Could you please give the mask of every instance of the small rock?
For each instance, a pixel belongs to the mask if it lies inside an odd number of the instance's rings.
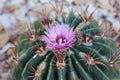
[[[0,49],[0,54],[4,54],[12,45],[11,43],[7,43],[5,46],[4,45],[2,49]]]
[[[17,9],[14,13],[14,14],[16,18],[16,19],[21,20],[25,22],[27,21],[27,19],[26,15],[28,11],[29,10],[25,8],[27,7],[22,6],[21,8]]]
[[[120,22],[116,20],[113,22],[113,26],[116,31],[119,31],[120,29]]]
[[[0,21],[1,25],[7,28],[11,26],[10,19],[9,19],[7,14],[2,14],[4,15],[0,15]]]
[[[100,4],[100,7],[107,10],[111,10],[112,8],[112,6],[104,3]]]
[[[0,3],[6,2],[8,0],[0,0]]]
[[[12,5],[17,5],[25,3],[24,2],[24,0],[9,0],[11,1],[7,4]]]
[[[14,11],[17,7],[14,5],[10,6],[7,7],[7,12],[9,12],[9,13]]]
[[[36,4],[32,1],[29,1],[27,7],[28,5],[29,9],[33,9],[31,8],[35,7]]]
[[[109,5],[109,0],[99,0],[99,1],[102,5],[103,3]]]
[[[41,3],[49,3],[51,1],[49,0],[40,0]]]
[[[8,35],[4,32],[1,33],[0,31],[0,48],[1,48],[6,44],[9,39]],[[0,49],[0,53],[3,53],[1,51]]]
[[[3,2],[0,2],[0,13],[3,13],[4,9],[4,5],[5,6]]]
[[[0,61],[2,61],[6,59],[6,55],[4,54],[0,54]]]
[[[75,0],[66,0],[67,2],[71,3]]]

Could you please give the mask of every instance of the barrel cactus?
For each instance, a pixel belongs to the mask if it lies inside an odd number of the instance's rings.
[[[22,34],[20,34],[19,42],[17,46],[15,47],[15,51],[13,54],[13,62],[11,71],[12,79],[13,80],[120,80],[120,76],[119,63],[120,57],[119,50],[115,41],[110,38],[106,37],[101,28],[96,20],[92,18],[92,13],[88,16],[75,15],[73,11],[70,11],[68,15],[69,16],[63,16],[62,14],[58,14],[55,18],[50,18],[50,16],[48,15],[43,16],[43,18],[34,22],[31,28],[27,29],[29,30]]]

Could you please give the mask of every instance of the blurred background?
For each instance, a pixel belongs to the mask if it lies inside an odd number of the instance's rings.
[[[12,47],[16,40],[16,36],[25,30],[25,25],[33,22],[39,18],[40,18],[40,12],[42,12],[44,10],[48,13],[53,10],[53,5],[59,4],[61,5],[62,3],[63,7],[63,14],[67,14],[70,10],[74,10],[77,14],[77,12],[80,12],[76,10],[81,8],[81,9],[85,10],[85,8],[89,5],[87,13],[89,14],[96,9],[96,10],[93,16],[95,19],[99,20],[99,24],[102,24],[102,26],[105,26],[104,30],[111,32],[109,31],[114,31],[114,33],[112,36],[112,38],[118,42],[119,45],[120,43],[120,0],[0,0],[0,80],[10,80],[10,64],[12,60],[11,52],[10,48]],[[110,28],[106,28],[107,25]]]

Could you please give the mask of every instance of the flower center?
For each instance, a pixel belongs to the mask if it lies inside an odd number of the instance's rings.
[[[61,36],[62,37],[57,37],[56,40],[57,43],[60,44],[67,42],[66,41],[66,39],[65,38]]]
[[[58,43],[63,43],[63,39],[61,38],[59,38],[58,41]]]

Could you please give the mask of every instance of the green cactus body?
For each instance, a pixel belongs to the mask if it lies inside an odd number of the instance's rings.
[[[69,73],[67,75],[67,80],[79,80],[79,78],[74,68],[70,57],[67,59],[69,59],[68,66],[68,71]]]
[[[118,52],[118,48],[116,42],[109,38],[105,38],[100,35],[102,32],[99,26],[97,21],[90,19],[90,21],[86,23],[84,23],[80,17],[76,17],[73,12],[70,12],[67,18],[64,18],[62,15],[58,17],[58,16],[54,19],[60,24],[59,26],[63,24],[68,24],[71,30],[67,29],[72,33],[69,33],[74,35],[69,38],[75,36],[71,47],[69,42],[65,44],[65,49],[60,46],[56,47],[55,45],[54,49],[52,44],[53,43],[51,40],[57,35],[51,35],[49,31],[48,33],[46,33],[47,29],[44,26],[41,21],[36,21],[31,29],[32,30],[37,32],[32,33],[39,37],[37,38],[33,38],[35,39],[31,42],[29,38],[25,37],[22,33],[21,36],[20,41],[16,48],[17,52],[17,58],[18,56],[17,64],[12,66],[11,72],[12,74],[12,80],[120,80],[120,72],[119,68],[117,68],[118,63],[120,59]],[[77,31],[83,32],[84,36],[79,36],[82,38],[78,39],[77,38],[75,33],[77,28],[80,23],[81,23],[85,24]],[[57,44],[62,44],[66,42],[65,37],[58,36],[56,40]],[[49,39],[51,41],[50,43],[49,41],[50,45],[43,40],[43,36],[46,36],[47,38],[52,36],[53,38]],[[40,30],[40,34],[35,30]],[[52,49],[48,48],[48,46],[52,46]],[[56,31],[56,33],[59,32],[60,31]],[[79,40],[82,39],[81,41],[76,41]],[[50,32],[52,33],[54,33],[55,32]],[[65,35],[67,34],[62,33]],[[37,29],[36,27],[37,24]],[[55,27],[54,30],[56,29]],[[29,30],[28,33],[30,32]]]

